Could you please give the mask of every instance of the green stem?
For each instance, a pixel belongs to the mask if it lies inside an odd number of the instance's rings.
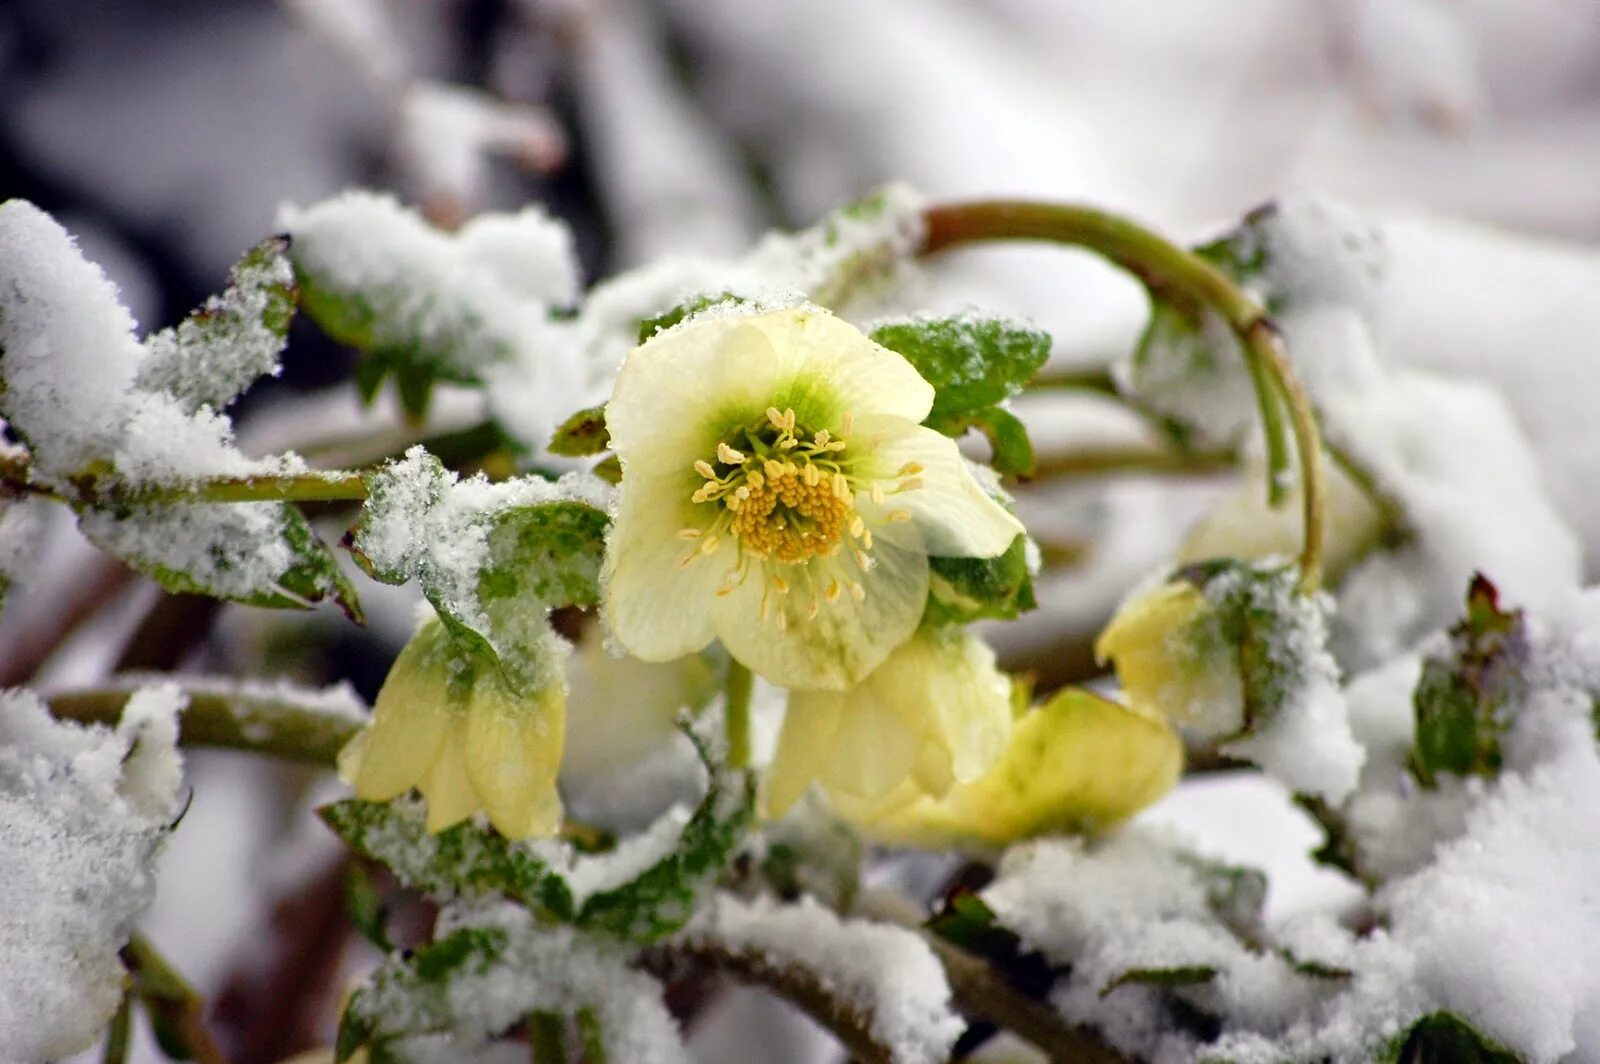
[[[1035,390],[1085,391],[1113,398],[1120,398],[1120,391],[1110,369],[1103,367],[1064,367],[1058,370],[1047,367],[1029,382],[1028,387]]]
[[[102,1064],[125,1064],[129,1054],[131,1035],[132,998],[125,993],[108,1027],[102,1055]]]
[[[67,503],[127,506],[181,502],[211,502],[222,503],[270,501],[307,502],[332,501],[362,501],[367,497],[366,474],[361,471],[316,471],[275,476],[225,477],[198,480],[191,483],[145,487],[131,486],[105,474],[87,473],[70,478],[71,490],[65,492],[33,480],[29,461],[16,456],[0,456],[0,495],[36,495]]]
[[[750,706],[753,687],[753,676],[750,670],[739,662],[730,660],[725,685],[725,732],[728,749],[728,763],[730,768],[737,770],[749,768],[751,756],[750,719]]]
[[[576,1013],[576,1025],[585,1064],[606,1064],[607,1060],[603,1028],[597,1012],[593,1007],[585,1006]]]
[[[201,1064],[228,1064],[227,1058],[203,1023],[204,1001],[194,989],[148,941],[135,933],[122,951],[122,957],[133,977],[132,992],[141,999],[153,1023],[180,1041],[190,1058]]]
[[[1095,252],[1139,278],[1155,297],[1198,317],[1207,310],[1218,314],[1238,339],[1255,385],[1269,461],[1269,498],[1280,499],[1286,486],[1288,446],[1280,396],[1287,411],[1299,454],[1304,515],[1304,539],[1299,561],[1302,588],[1310,591],[1319,585],[1324,498],[1319,435],[1308,399],[1283,353],[1281,340],[1265,309],[1218,268],[1133,221],[1087,207],[1024,201],[991,201],[936,205],[925,210],[924,256],[979,241],[1034,239],[1079,246]]]
[[[289,760],[332,765],[340,749],[361,728],[361,721],[270,695],[212,691],[202,688],[187,691],[188,707],[180,716],[180,743],[186,746],[220,747],[260,753]],[[53,716],[62,719],[115,726],[133,689],[111,688],[61,693],[47,699]]]
[[[1130,445],[1083,449],[1036,456],[1033,477],[1035,481],[1051,478],[1066,478],[1121,473],[1161,475],[1182,475],[1211,473],[1233,468],[1237,462],[1230,452],[1189,450],[1147,445]]]
[[[527,1029],[531,1050],[532,1064],[567,1064],[566,1027],[565,1018],[558,1013],[540,1010],[530,1015],[527,1021]]]

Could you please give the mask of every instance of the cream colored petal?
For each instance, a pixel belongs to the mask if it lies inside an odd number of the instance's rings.
[[[707,504],[700,513],[689,499],[694,486],[676,479],[646,479],[623,486],[616,517],[608,534],[603,583],[604,617],[611,633],[631,654],[645,661],[668,661],[704,648],[712,638],[711,606],[725,570],[732,564],[733,544],[725,542],[715,554],[683,564],[706,540],[686,541],[677,535],[685,527],[704,528],[714,516]]]
[[[785,377],[784,365],[777,357],[766,332],[750,316],[729,315],[710,318],[662,332],[630,353],[621,369],[605,413],[611,445],[623,462],[625,492],[629,477],[670,469],[689,469],[695,460],[712,457],[717,439],[734,426],[762,416]]]
[[[386,801],[416,786],[427,776],[439,756],[452,718],[447,687],[448,663],[444,656],[448,637],[438,620],[431,620],[420,627],[394,663],[376,699],[372,721],[340,760],[341,775],[362,799]]]
[[[776,749],[764,781],[763,798],[766,814],[774,818],[783,816],[806,791],[821,771],[832,751],[844,709],[846,696],[836,692],[794,692],[789,697]]]
[[[927,416],[934,398],[934,390],[901,355],[873,342],[857,328],[819,307],[802,307],[761,315],[750,320],[767,335],[780,366],[780,391],[772,403],[780,409],[793,406],[804,422],[806,409],[822,410],[830,403],[858,418],[871,415],[893,415],[917,424]],[[811,425],[838,433],[837,423]]]
[[[465,722],[458,720],[448,731],[438,758],[427,777],[418,786],[427,802],[426,830],[430,833],[437,833],[469,817],[480,808],[479,799],[470,782],[465,751]]]
[[[885,689],[874,683],[868,683],[842,695],[845,705],[830,755],[821,770],[820,779],[830,793],[840,793],[854,799],[870,803],[881,801],[914,772],[926,740],[923,732],[903,714]]]
[[[557,774],[563,742],[565,712],[564,697],[557,688],[522,700],[505,691],[494,678],[481,680],[465,721],[465,752],[467,772],[474,791],[497,831],[509,838],[524,838],[549,819],[548,796]]]
[[[942,752],[944,757],[924,755],[923,786],[929,793],[941,794],[955,781],[971,781],[989,770],[1007,747],[1012,719],[1010,679],[998,669],[993,652],[981,640],[962,629],[924,630],[888,659],[873,680],[884,691],[898,692],[901,711],[914,716],[927,735],[929,746]]]
[[[994,557],[1004,552],[1024,529],[1016,517],[988,496],[968,469],[953,440],[924,427],[895,418],[876,416],[857,419],[856,435],[850,441],[871,448],[871,467],[888,496],[883,504],[889,511],[906,510],[921,532],[928,554],[950,557]],[[900,484],[911,484],[910,490],[896,490]],[[913,473],[901,475],[902,469],[913,469]]]
[[[716,634],[735,658],[774,684],[791,688],[842,690],[862,680],[915,631],[926,605],[928,574],[926,555],[884,542],[875,545],[869,567],[864,572],[850,552],[800,565],[754,567],[742,586],[712,604],[712,621]],[[788,592],[774,591],[773,573],[780,573]]]
[[[1124,694],[1130,703],[1174,721],[1200,726],[1216,734],[1224,734],[1236,728],[1244,707],[1236,651],[1204,637],[1207,602],[1202,592],[1185,581],[1171,581],[1133,595],[1117,611],[1094,645],[1097,660],[1112,660]]]

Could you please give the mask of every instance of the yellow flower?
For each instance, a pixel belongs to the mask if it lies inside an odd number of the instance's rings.
[[[822,309],[806,307],[757,314],[717,313],[662,331],[629,354],[606,411],[607,430],[624,471],[606,558],[605,605],[609,628],[624,649],[646,661],[665,661],[699,650],[717,637],[736,659],[781,687],[842,690],[863,679],[917,629],[930,585],[927,556],[990,557],[1003,553],[1023,527],[981,489],[950,439],[921,426],[935,394],[908,362]]]
[[[931,848],[947,845],[997,847],[1048,833],[1097,834],[1113,828],[1163,796],[1177,781],[1183,764],[1182,745],[1165,720],[1080,689],[1068,688],[1017,720],[1005,753],[985,775],[954,787],[941,799],[921,796],[878,812],[840,809],[862,822],[867,834],[880,841]]]
[[[1098,661],[1112,660],[1123,692],[1131,704],[1173,722],[1189,726],[1198,734],[1217,736],[1235,731],[1243,718],[1243,692],[1236,647],[1228,646],[1220,633],[1213,608],[1201,590],[1186,580],[1178,579],[1136,592],[1121,606],[1094,645]]]
[[[563,745],[565,697],[559,671],[553,666],[562,650],[554,633],[538,652],[550,655],[552,681],[526,697],[511,691],[498,664],[456,643],[442,622],[432,617],[421,625],[394,663],[377,697],[372,721],[339,753],[339,775],[362,799],[384,801],[415,787],[427,800],[427,830],[437,833],[482,809],[498,832],[510,838],[553,833],[560,825],[561,807],[555,784]]]
[[[782,816],[816,779],[836,801],[872,808],[892,797],[897,803],[923,794],[944,795],[954,784],[983,775],[1005,748],[1012,717],[1010,680],[996,668],[993,652],[978,639],[959,629],[923,629],[898,648],[864,682],[846,691],[792,691],[766,786],[765,805],[770,816]]]

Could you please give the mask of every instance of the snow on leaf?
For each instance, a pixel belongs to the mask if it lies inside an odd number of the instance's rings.
[[[943,318],[916,318],[876,325],[869,334],[874,341],[904,356],[935,389],[935,399],[925,424],[948,435],[959,435],[973,418],[1020,392],[1048,358],[1052,341],[1048,333],[1003,319],[969,314]]]
[[[679,1064],[687,1059],[675,1022],[663,1005],[659,983],[630,966],[632,951],[565,926],[540,926],[524,910],[508,903],[457,903],[441,911],[436,942],[409,955],[393,954],[353,996],[341,1022],[336,1057],[343,1061],[362,1046],[403,1050],[406,1038],[447,1033],[458,1050],[499,1036],[537,1010],[569,1015],[582,1011],[593,1015],[609,1059],[644,1064]]]
[[[707,791],[672,848],[624,883],[588,894],[577,917],[579,925],[633,941],[652,942],[678,930],[693,916],[749,830],[754,814],[755,778],[747,773],[727,770],[714,760],[705,741],[688,731],[710,776]]]
[[[358,596],[333,555],[294,505],[273,502],[245,503],[173,502],[112,508],[82,508],[79,517],[80,530],[94,544],[159,582],[168,591],[199,593],[251,605],[280,608],[305,608],[329,596],[355,621],[361,618]]]
[[[1434,787],[1438,773],[1494,775],[1501,765],[1500,739],[1513,709],[1527,693],[1525,671],[1530,653],[1526,621],[1522,610],[1500,611],[1496,589],[1481,573],[1474,578],[1467,595],[1465,617],[1451,629],[1449,655],[1425,659],[1414,695],[1417,740],[1407,768],[1423,787]]]
[[[499,660],[513,684],[523,687],[542,664],[527,626],[552,607],[596,602],[597,581],[611,488],[591,476],[570,473],[554,483],[530,477],[492,484],[481,475],[462,481],[419,445],[369,478],[369,497],[348,541],[357,559],[374,578],[394,584],[414,579],[453,633]]]
[[[0,895],[6,899],[6,913],[0,920],[0,952],[7,960],[0,973],[0,1060],[41,1060],[66,1056],[92,1045],[122,998],[125,973],[117,955],[154,892],[153,861],[178,808],[182,766],[175,748],[178,715],[183,699],[174,686],[142,688],[128,703],[118,730],[53,721],[41,699],[22,689],[0,693]]]
[[[295,307],[296,289],[287,256],[288,239],[280,236],[267,239],[250,250],[230,272],[228,286],[221,295],[211,297],[178,327],[161,330],[146,339],[146,354],[134,382],[140,390],[165,392],[191,414],[204,404],[220,410],[261,376],[281,373],[279,357]]]
[[[422,803],[406,798],[384,803],[348,799],[322,807],[317,813],[354,851],[389,868],[403,885],[423,891],[436,900],[479,895],[502,895],[550,917],[565,920],[573,916],[573,897],[560,869],[564,861],[551,862],[552,854],[532,845],[512,841],[469,820],[435,834],[427,834]]]
[[[37,497],[11,501],[0,501],[0,605],[11,587],[25,583],[33,569],[32,561],[44,537],[47,504]]]

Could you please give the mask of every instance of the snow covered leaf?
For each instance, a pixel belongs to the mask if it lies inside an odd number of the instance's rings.
[[[577,915],[578,925],[636,942],[653,942],[680,929],[693,915],[748,832],[754,813],[755,781],[750,773],[729,770],[714,761],[706,742],[686,728],[710,777],[707,791],[687,823],[675,848],[627,882],[589,895]]]
[[[1522,1058],[1481,1035],[1471,1024],[1454,1013],[1442,1011],[1425,1016],[1381,1051],[1374,1064],[1497,1064],[1519,1064]]]
[[[8,910],[0,925],[0,952],[7,960],[0,972],[0,1060],[31,1061],[64,1058],[93,1044],[122,999],[126,974],[117,956],[154,894],[154,858],[179,809],[181,762],[175,747],[182,696],[172,685],[143,688],[129,700],[117,730],[53,721],[43,701],[27,690],[0,693],[0,891]]]
[[[946,435],[957,436],[976,426],[991,440],[997,469],[1004,473],[1028,473],[1032,465],[1032,450],[1022,423],[996,405],[1020,393],[1048,357],[1051,344],[1050,334],[1001,319],[970,315],[945,318],[917,318],[877,325],[870,334],[873,340],[905,357],[935,389],[935,400],[924,424]]]
[[[146,354],[134,383],[140,390],[165,392],[191,413],[204,404],[220,410],[262,375],[276,375],[281,369],[279,358],[295,308],[297,292],[287,256],[289,240],[281,236],[267,239],[249,251],[231,271],[227,288],[221,295],[212,297],[175,329],[165,329],[146,338]]]
[[[319,816],[356,852],[389,868],[403,885],[422,891],[437,901],[476,895],[503,895],[553,919],[570,920],[574,909],[572,894],[563,875],[534,847],[511,840],[466,820],[435,834],[428,834],[422,804],[406,798],[384,803],[348,799],[319,808]]]
[[[1029,548],[1026,535],[1019,535],[1005,552],[993,558],[959,558],[933,557],[929,559],[930,585],[923,621],[925,625],[962,624],[985,618],[1010,619],[1036,607],[1028,558]]]
[[[174,593],[197,593],[261,607],[304,609],[329,596],[354,620],[361,621],[358,595],[332,554],[297,508],[287,503],[217,503],[169,502],[118,508],[83,508],[79,515],[80,528],[89,540]]]
[[[603,533],[608,523],[609,487],[591,476],[570,473],[554,483],[530,476],[493,484],[481,475],[462,481],[419,445],[369,478],[369,497],[347,541],[358,562],[376,579],[393,584],[414,580],[455,635],[500,663],[518,690],[535,680],[539,662],[529,659],[534,635],[550,607],[597,603]]]
[[[506,903],[458,903],[441,910],[434,943],[410,954],[392,954],[352,997],[341,1021],[335,1057],[343,1061],[363,1046],[402,1053],[410,1046],[443,1048],[447,1059],[462,1059],[467,1051],[507,1032],[537,1011],[568,1015],[588,1013],[606,1048],[606,1059],[647,1064],[682,1064],[686,1059],[677,1026],[662,1003],[659,983],[629,965],[634,951],[563,926],[540,926],[522,908]],[[443,1044],[426,1036],[448,1036]]]
[[[358,596],[329,551],[295,507],[280,503],[218,504],[177,502],[118,508],[84,508],[80,514],[80,528],[92,542],[175,593],[199,593],[257,606],[284,608],[306,608],[330,594],[351,617],[359,618]]]
[[[1450,655],[1425,659],[1414,695],[1417,739],[1407,766],[1415,779],[1425,787],[1435,787],[1438,774],[1495,776],[1501,766],[1500,739],[1511,713],[1528,689],[1524,672],[1531,657],[1526,622],[1522,610],[1501,611],[1495,586],[1479,573],[1468,590],[1465,617],[1450,631]]]
[[[44,537],[47,504],[40,498],[25,498],[13,501],[0,501],[0,605],[2,605],[11,587],[24,582],[33,570],[33,559]]]
[[[280,220],[292,237],[290,252],[300,286],[302,308],[333,338],[359,349],[365,356],[355,376],[364,395],[370,399],[388,376],[394,375],[407,413],[424,416],[435,382],[482,383],[489,366],[535,360],[551,344],[550,300],[569,296],[568,283],[550,284],[544,278],[566,279],[573,271],[570,239],[535,207],[514,215],[485,215],[454,234],[439,231],[391,197],[351,191],[303,210],[286,210]]]
[[[559,426],[552,437],[548,449],[550,454],[566,457],[585,457],[600,454],[608,449],[610,440],[606,427],[604,405],[578,410]]]
[[[1183,747],[1165,719],[1126,707],[1085,690],[1068,688],[1016,721],[1006,751],[990,771],[970,782],[956,784],[942,799],[922,798],[867,823],[864,829],[874,838],[932,848],[954,845],[1001,846],[1043,834],[1097,834],[1112,828],[1164,795],[1181,773]]]
[[[638,332],[638,343],[643,344],[660,331],[670,328],[697,314],[722,304],[746,304],[750,300],[725,290],[721,293],[700,295],[682,302],[662,313],[643,320],[640,324]]]

